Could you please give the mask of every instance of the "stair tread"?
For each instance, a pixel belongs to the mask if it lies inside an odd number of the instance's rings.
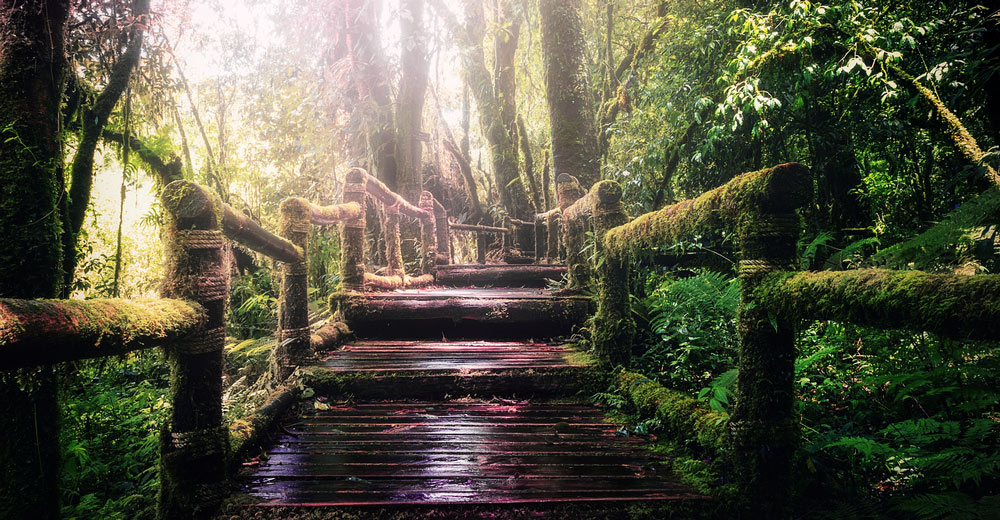
[[[342,404],[304,414],[288,423],[264,462],[241,473],[240,479],[245,491],[267,506],[429,505],[585,501],[609,502],[692,499],[704,499],[682,483],[662,464],[666,459],[643,448],[644,439],[622,436],[616,424],[605,421],[602,408],[585,403],[544,403],[467,400],[431,402],[384,402]]]

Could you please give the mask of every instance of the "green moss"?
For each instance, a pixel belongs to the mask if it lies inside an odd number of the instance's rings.
[[[131,350],[161,345],[165,338],[179,338],[198,330],[207,320],[205,309],[196,303],[178,300],[127,301],[114,299],[76,300],[20,300],[0,299],[0,359],[4,364],[13,363],[23,366],[31,362],[41,363],[117,354]]]
[[[605,247],[613,255],[624,256],[644,250],[653,250],[702,232],[729,229],[740,235],[764,214],[778,214],[789,213],[803,206],[812,194],[811,176],[808,169],[798,163],[789,163],[767,169],[740,175],[725,184],[694,199],[687,200],[641,216],[627,224],[612,229],[603,238]]]
[[[828,319],[884,328],[905,328],[931,331],[962,338],[971,337],[989,339],[1000,338],[1000,275],[970,275],[934,274],[917,271],[864,270],[828,272],[777,273],[767,276],[753,297],[773,313],[801,318]]]
[[[725,444],[727,415],[707,409],[702,402],[675,391],[666,388],[657,382],[637,373],[622,371],[614,376],[614,384],[618,391],[629,398],[639,413],[644,417],[654,417],[660,420],[665,429],[678,439],[690,439],[707,452],[715,456],[721,454]]]

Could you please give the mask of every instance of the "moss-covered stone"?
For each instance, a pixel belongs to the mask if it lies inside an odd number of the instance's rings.
[[[853,270],[855,271],[785,272],[769,274],[754,293],[755,299],[773,313],[797,318],[834,320],[881,328],[902,328],[931,331],[958,338],[1000,339],[1000,275],[972,275],[934,274],[918,271],[897,271],[874,269]]]

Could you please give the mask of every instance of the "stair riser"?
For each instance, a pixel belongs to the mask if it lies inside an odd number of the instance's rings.
[[[472,372],[467,374],[447,374],[392,372],[379,373],[314,371],[307,374],[304,383],[320,394],[335,398],[351,396],[357,399],[424,399],[433,400],[466,396],[479,397],[555,398],[581,395],[588,396],[605,389],[608,383],[604,372],[594,367],[558,367],[550,368]]]

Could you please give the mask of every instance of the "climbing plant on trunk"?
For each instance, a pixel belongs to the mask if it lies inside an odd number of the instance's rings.
[[[0,189],[0,243],[4,244],[0,258],[0,296],[19,298],[40,298],[57,296],[61,283],[63,204],[61,117],[60,108],[67,69],[64,34],[69,11],[69,1],[19,0],[2,0],[0,4]],[[0,372],[0,414],[5,420],[0,436],[0,517],[53,519],[59,516],[58,489],[59,470],[57,384],[54,369],[45,369]]]

